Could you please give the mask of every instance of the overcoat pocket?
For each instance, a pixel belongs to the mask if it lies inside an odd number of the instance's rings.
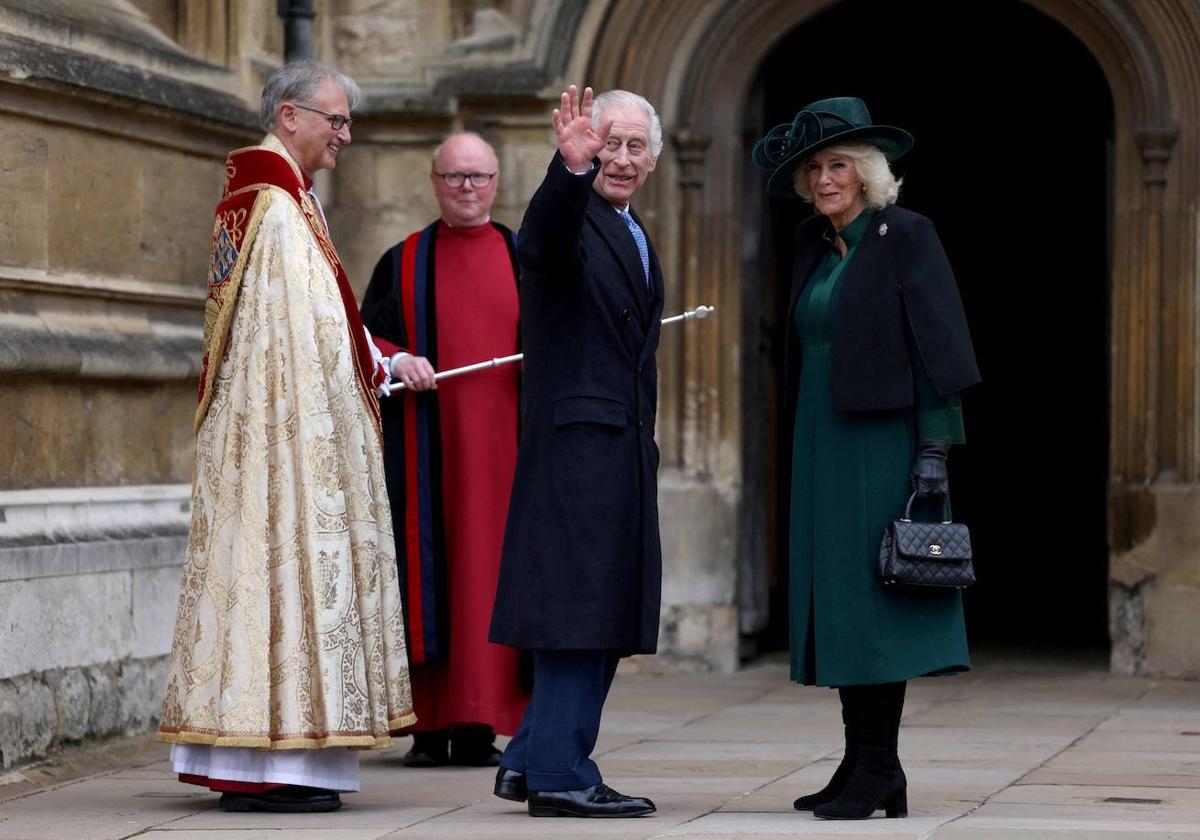
[[[627,426],[629,422],[627,410],[621,401],[607,397],[583,395],[560,398],[554,402],[554,423],[556,427],[577,423],[592,423],[622,428]]]

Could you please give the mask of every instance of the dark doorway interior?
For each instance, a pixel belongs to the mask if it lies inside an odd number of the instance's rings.
[[[980,581],[967,595],[967,614],[972,643],[1079,648],[1107,646],[1107,585],[1106,490],[1108,453],[1109,265],[1112,105],[1108,86],[1096,61],[1073,35],[1037,10],[1015,0],[974,0],[970,3],[899,3],[847,0],[790,33],[766,59],[749,97],[743,124],[746,150],[771,126],[790,121],[800,106],[827,96],[854,95],[865,99],[876,122],[902,126],[916,135],[916,147],[895,168],[905,179],[899,203],[933,219],[958,277],[985,382],[965,395],[968,446],[955,448],[951,457],[951,487],[955,517],[971,525]],[[777,417],[782,314],[791,277],[792,231],[810,211],[805,203],[765,198],[765,175],[747,171],[745,261],[746,510],[742,530],[771,534],[757,545],[743,539],[743,571],[755,568],[770,609],[757,608],[743,624],[747,651],[786,648],[786,557],[780,550],[779,484],[785,472],[774,460],[787,420]]]

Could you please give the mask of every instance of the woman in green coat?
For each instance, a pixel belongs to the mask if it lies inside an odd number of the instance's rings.
[[[883,807],[889,817],[907,815],[906,780],[896,753],[906,681],[914,677],[968,670],[969,663],[960,593],[956,591],[883,586],[875,572],[883,527],[902,514],[911,489],[917,496],[916,510],[932,518],[948,503],[947,456],[951,444],[964,442],[959,392],[980,380],[956,283],[930,220],[894,205],[900,189],[888,163],[911,149],[913,137],[899,128],[874,125],[862,100],[845,97],[811,103],[789,124],[775,128],[754,147],[755,164],[772,172],[767,186],[772,194],[808,200],[818,212],[797,231],[797,256],[788,315],[787,397],[792,425],[789,522],[791,677],[802,684],[838,687],[846,738],[845,757],[825,789],[796,799],[794,808],[830,819],[862,819]]]

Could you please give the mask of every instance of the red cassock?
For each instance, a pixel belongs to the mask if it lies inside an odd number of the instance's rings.
[[[437,390],[420,394],[401,393],[383,400],[386,459],[410,638],[411,680],[417,724],[407,731],[429,731],[463,723],[485,723],[501,734],[514,734],[529,697],[519,675],[519,652],[487,641],[495,593],[518,439],[519,369],[511,365],[441,381]],[[518,291],[509,231],[493,223],[458,229],[439,221],[389,250],[378,263],[363,303],[364,321],[385,354],[402,349],[429,358],[438,371],[519,352]]]

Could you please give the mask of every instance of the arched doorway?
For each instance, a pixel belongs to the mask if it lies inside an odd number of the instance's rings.
[[[1109,290],[1107,364],[1103,373],[1050,370],[1055,382],[1081,383],[1088,396],[1067,393],[1063,400],[1093,399],[1097,375],[1109,377],[1106,396],[1089,427],[1046,427],[1074,447],[1084,434],[1109,442],[1094,457],[1066,469],[1039,451],[1038,475],[1053,475],[1046,502],[1005,499],[1015,524],[1030,516],[1053,519],[1065,501],[1108,490],[1103,529],[1088,532],[1088,557],[1108,547],[1108,620],[1113,668],[1125,672],[1195,673],[1172,616],[1185,615],[1196,592],[1179,543],[1198,505],[1189,493],[1200,482],[1194,234],[1195,150],[1200,146],[1195,7],[1184,0],[1079,4],[1075,0],[981,0],[978,4],[919,4],[939,11],[936,21],[917,24],[920,6],[860,0],[612,0],[589,8],[575,39],[579,56],[570,69],[597,86],[641,91],[661,108],[670,149],[638,200],[664,259],[669,301],[717,303],[719,315],[702,329],[663,333],[658,432],[663,453],[660,504],[669,486],[670,504],[664,519],[664,612],[680,603],[693,630],[685,647],[720,669],[729,666],[731,644],[761,635],[772,619],[770,590],[779,590],[769,377],[756,381],[746,373],[771,354],[771,329],[761,329],[776,287],[762,287],[762,262],[776,258],[774,244],[762,235],[762,224],[788,227],[781,213],[767,213],[747,149],[769,120],[784,121],[800,103],[834,92],[828,79],[855,83],[881,118],[910,126],[922,140],[920,156],[959,135],[939,130],[939,120],[1039,138],[1030,113],[1048,113],[1059,128],[1057,143],[1080,143],[1078,127],[1030,99],[1057,91],[1061,111],[1087,104],[1087,137],[1113,140],[1082,190],[1107,190],[1086,207],[1111,208],[1107,218],[1084,216],[1100,266],[1083,279],[1081,265],[1049,250],[1033,269],[1059,282],[1060,289],[1039,288],[1043,299],[1070,290],[1069,301],[1051,301],[1072,325],[1091,307],[1092,347],[1104,330],[1105,284]],[[911,178],[903,201],[933,217],[950,249],[972,311],[999,305],[992,296],[1014,286],[971,280],[991,276],[990,262],[974,272],[971,254],[1014,226],[1028,240],[1052,239],[1077,219],[1083,199],[1064,197],[1063,223],[1043,229],[1029,209],[981,224],[972,197],[939,199],[938,186],[966,180],[964,174],[937,172],[937,161],[916,155],[901,170]],[[1074,568],[1036,542],[1021,550],[1040,570],[1050,565],[1069,572],[1050,583],[1005,587],[992,604],[975,604],[976,639],[996,634],[1019,644],[1050,626],[1054,642],[1082,645],[1103,635],[1104,579],[1087,578],[1092,594],[1081,594]],[[1004,454],[996,469],[1012,475],[1025,452],[986,444],[989,429],[977,428],[978,400],[1012,400],[1011,392],[973,398],[967,410],[971,445],[955,455],[956,512],[986,533],[970,488],[991,465],[972,464],[986,449]],[[823,30],[828,43],[794,45],[784,79],[797,94],[786,103],[755,80],[778,47],[800,28],[840,15],[841,26]],[[1001,352],[1008,371],[1042,338],[1023,321],[997,341],[977,332],[989,390],[1005,384],[990,355]],[[1019,188],[1017,142],[992,146],[1004,149],[1004,161],[984,161],[995,183],[984,191],[1011,193]],[[1092,95],[1058,83],[1064,62],[1045,61],[1047,51],[1064,57]],[[823,51],[843,59],[802,76],[805,54]],[[991,79],[994,100],[959,106],[973,85]],[[861,48],[869,30],[890,34],[881,51]],[[1068,155],[1064,185],[1086,156]],[[1104,469],[1106,449],[1108,475],[1089,485],[1081,476]],[[948,40],[931,42],[927,30],[956,34]],[[1083,304],[1076,285],[1095,291]]]
[[[917,7],[848,0],[806,21],[783,38],[765,58],[747,99],[742,136],[747,147],[770,126],[788,121],[802,104],[825,96],[856,95],[866,99],[877,122],[906,126],[917,138],[917,146],[896,168],[906,179],[900,203],[933,218],[958,277],[985,381],[966,397],[967,446],[954,449],[951,470],[955,515],[973,526],[980,582],[967,596],[968,621],[973,642],[1101,648],[1107,644],[1107,535],[1109,300],[1113,120],[1111,95],[1098,63],[1071,33],[1035,9],[1010,0]],[[773,457],[787,420],[778,416],[778,375],[795,224],[811,211],[801,203],[765,198],[761,176],[748,172],[743,202],[747,229],[758,232],[743,264],[744,390],[743,417],[745,495],[742,533],[779,532],[778,483],[784,474]],[[743,544],[742,564],[767,564],[769,609],[751,606],[760,619],[758,650],[786,643],[786,562],[775,539],[769,547]]]

